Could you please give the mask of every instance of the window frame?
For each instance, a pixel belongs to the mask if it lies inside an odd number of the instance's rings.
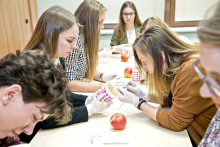
[[[189,27],[198,26],[198,25],[200,21],[197,20],[193,21],[175,21],[175,12],[176,0],[165,0],[165,10],[164,21],[171,27]]]

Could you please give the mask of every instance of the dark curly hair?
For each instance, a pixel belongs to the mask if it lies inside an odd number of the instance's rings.
[[[60,125],[68,122],[71,118],[71,112],[70,114],[71,109],[70,104],[67,102],[66,97],[67,83],[65,74],[64,70],[55,66],[54,63],[46,53],[41,50],[32,50],[20,52],[18,49],[15,54],[10,53],[0,60],[0,87],[10,86],[14,84],[18,84],[22,87],[22,91],[23,99],[24,103],[37,102],[44,102],[47,104],[46,108],[50,109],[44,113],[50,114],[50,116],[55,116]]]

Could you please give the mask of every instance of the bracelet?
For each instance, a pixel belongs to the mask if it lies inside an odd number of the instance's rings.
[[[98,75],[102,73],[100,71],[96,76],[96,80],[99,81],[98,77],[100,76]]]
[[[140,109],[140,107],[142,104],[142,103],[146,102],[147,104],[147,101],[142,99],[139,99],[140,102],[139,103],[137,107],[139,110],[144,111]]]
[[[98,78],[99,81],[102,82],[103,82],[102,78],[104,73],[101,73]]]

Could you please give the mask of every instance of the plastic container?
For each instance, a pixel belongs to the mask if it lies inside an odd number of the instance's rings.
[[[113,88],[115,87],[111,85],[113,84],[107,84],[109,85],[105,85],[107,86],[103,88],[98,94],[98,95],[103,94],[105,94],[103,98],[100,100],[103,101],[104,100],[106,102],[110,101],[114,98],[117,97],[117,93],[115,88]]]
[[[142,80],[142,76],[139,72],[136,67],[133,67],[132,70],[132,76],[131,77],[134,82],[140,82]]]

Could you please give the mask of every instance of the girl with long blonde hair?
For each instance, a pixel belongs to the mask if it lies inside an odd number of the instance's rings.
[[[130,81],[126,84],[127,90],[121,87],[120,86],[118,96],[121,101],[130,103],[147,114],[160,125],[175,131],[180,131],[184,129],[187,129],[193,141],[198,145],[204,135],[206,129],[216,111],[214,103],[209,99],[203,99],[199,93],[199,88],[202,84],[202,80],[198,76],[193,68],[193,62],[198,59],[198,49],[196,46],[185,43],[164,27],[158,26],[154,26],[145,30],[135,42],[133,45],[135,60],[139,68],[139,72],[145,71],[148,90],[147,94],[140,89],[134,82]],[[151,93],[158,95],[158,101],[162,104],[165,96],[167,97],[172,105],[169,112],[163,109],[158,109],[148,104],[147,101],[149,99],[148,94]]]
[[[93,83],[83,82],[83,78],[87,78],[87,81],[91,82],[92,80],[96,80],[102,82],[107,82],[116,77],[118,75],[114,74],[102,73],[96,70],[97,66],[98,58],[99,42],[100,30],[105,28],[103,22],[105,19],[105,13],[107,10],[102,4],[95,0],[84,0],[77,9],[74,14],[78,19],[81,25],[83,26],[80,31],[79,37],[77,40],[77,48],[73,50],[71,54],[66,58],[66,69],[67,77],[69,80],[68,86],[70,91],[93,92],[97,91],[97,90],[101,89],[101,85],[97,83]]]
[[[36,27],[32,36],[25,48],[25,50],[44,50],[49,54],[51,58],[55,60],[54,64],[58,66],[62,65],[65,70],[65,64],[63,58],[65,58],[70,52],[76,48],[76,39],[78,38],[79,30],[80,25],[76,17],[66,9],[59,6],[52,6],[43,13],[39,19],[37,23]],[[24,134],[21,134],[20,137],[23,142],[29,142],[39,129],[48,129],[60,127],[70,125],[76,123],[88,121],[89,116],[95,113],[100,112],[104,110],[108,107],[108,103],[103,104],[99,98],[95,98],[96,93],[90,96],[84,95],[75,94],[67,90],[66,99],[73,105],[71,112],[72,116],[70,120],[66,123],[61,125],[57,123],[57,118],[53,117],[48,118],[44,121],[37,124],[32,135],[28,137]],[[58,93],[61,89],[55,85],[55,89],[56,90],[52,89],[54,94]],[[66,78],[64,75],[63,79],[65,82]]]

